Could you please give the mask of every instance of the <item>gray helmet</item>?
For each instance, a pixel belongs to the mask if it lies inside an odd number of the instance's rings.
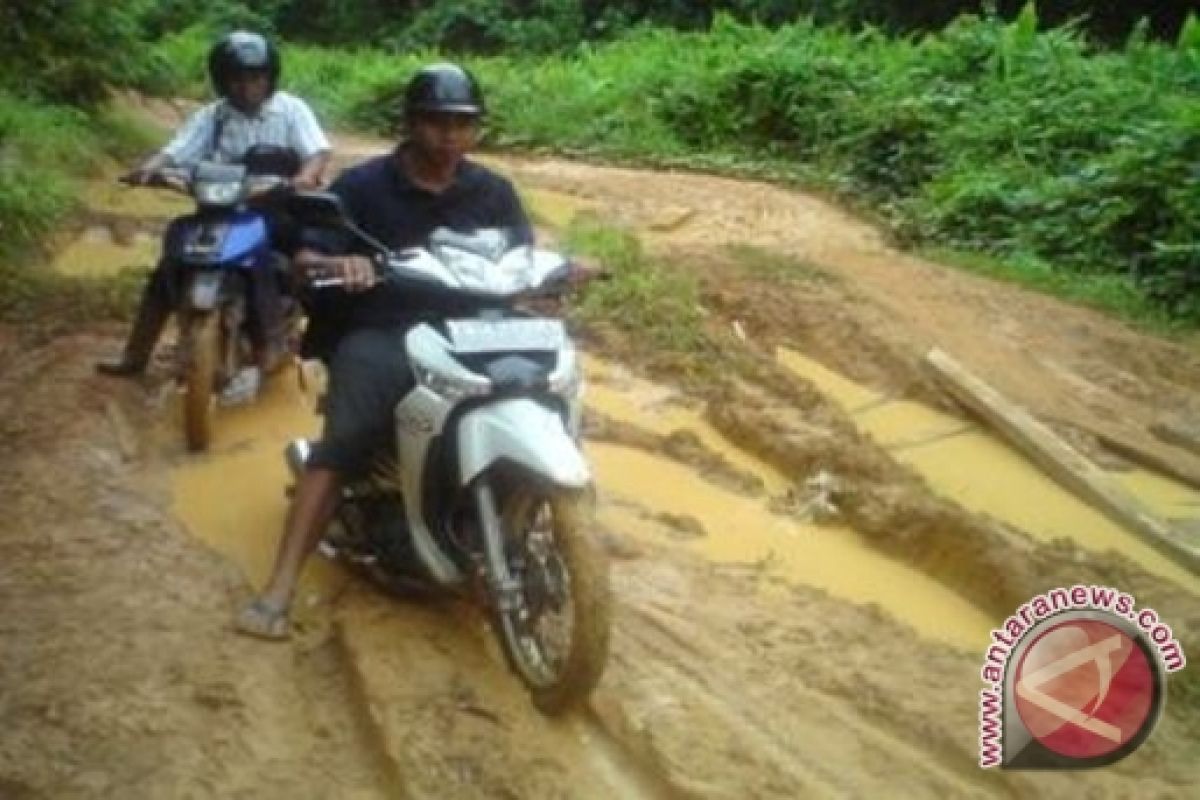
[[[425,112],[435,112],[483,115],[486,111],[481,90],[473,76],[460,66],[448,63],[440,63],[424,67],[415,74],[406,87],[404,103],[404,116]]]
[[[209,76],[218,95],[228,98],[230,78],[238,72],[261,70],[269,76],[271,91],[274,92],[279,77],[281,66],[278,52],[272,43],[260,34],[246,31],[234,31],[221,39],[211,48],[208,57]]]

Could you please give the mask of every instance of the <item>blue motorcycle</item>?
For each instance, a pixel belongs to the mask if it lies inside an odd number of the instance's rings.
[[[183,425],[187,446],[194,451],[205,450],[211,441],[216,400],[250,366],[255,366],[255,356],[246,325],[251,305],[251,280],[282,282],[286,276],[286,263],[273,247],[263,200],[286,191],[287,181],[275,175],[255,174],[244,165],[202,162],[191,168],[163,168],[148,183],[190,195],[196,202],[196,211],[173,222],[164,242],[164,257],[173,261],[179,276],[176,313],[179,333],[175,374],[183,389]],[[286,330],[294,330],[299,320],[298,309],[282,308]]]

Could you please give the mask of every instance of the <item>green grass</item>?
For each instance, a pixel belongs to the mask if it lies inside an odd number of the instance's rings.
[[[72,321],[123,316],[132,305],[133,278],[89,279],[56,275],[38,263],[46,238],[78,210],[79,181],[99,169],[109,159],[127,160],[152,146],[156,135],[131,118],[110,108],[90,112],[26,100],[0,93],[0,319],[11,322],[27,322],[46,317]]]
[[[605,225],[587,214],[579,214],[563,234],[564,249],[569,253],[587,256],[599,262],[610,275],[607,280],[592,282],[577,313],[581,322],[607,324],[644,342],[647,349],[671,354],[692,355],[704,350],[707,346],[697,283],[693,278],[661,264],[646,256],[636,236],[621,229]]]
[[[77,180],[95,172],[109,158],[127,159],[154,141],[154,135],[128,117],[110,109],[102,109],[90,113],[70,107],[43,104],[0,93],[0,261],[18,260],[29,252],[77,208]]]
[[[992,278],[1012,283],[1107,313],[1155,333],[1170,336],[1194,331],[1197,327],[1190,320],[1172,316],[1160,305],[1150,301],[1134,282],[1124,275],[1097,273],[1075,273],[1058,269],[1032,256],[1003,259],[945,249],[931,248],[923,251],[923,255],[933,260]]]

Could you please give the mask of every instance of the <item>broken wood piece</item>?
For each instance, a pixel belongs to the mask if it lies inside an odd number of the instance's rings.
[[[926,362],[952,395],[996,430],[1062,485],[1096,507],[1120,525],[1134,532],[1156,549],[1195,572],[1200,573],[1200,535],[1175,530],[1151,514],[1136,498],[1024,409],[1012,403],[941,350],[934,347],[926,356]]]

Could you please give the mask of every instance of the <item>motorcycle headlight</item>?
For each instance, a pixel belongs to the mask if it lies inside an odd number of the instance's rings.
[[[451,402],[457,402],[468,397],[486,396],[492,389],[491,382],[486,378],[466,372],[452,374],[422,365],[416,365],[415,372],[419,383],[436,394]]]
[[[200,182],[195,185],[194,195],[198,203],[203,205],[220,206],[227,206],[236,204],[241,198],[242,192],[242,182],[231,182]]]

